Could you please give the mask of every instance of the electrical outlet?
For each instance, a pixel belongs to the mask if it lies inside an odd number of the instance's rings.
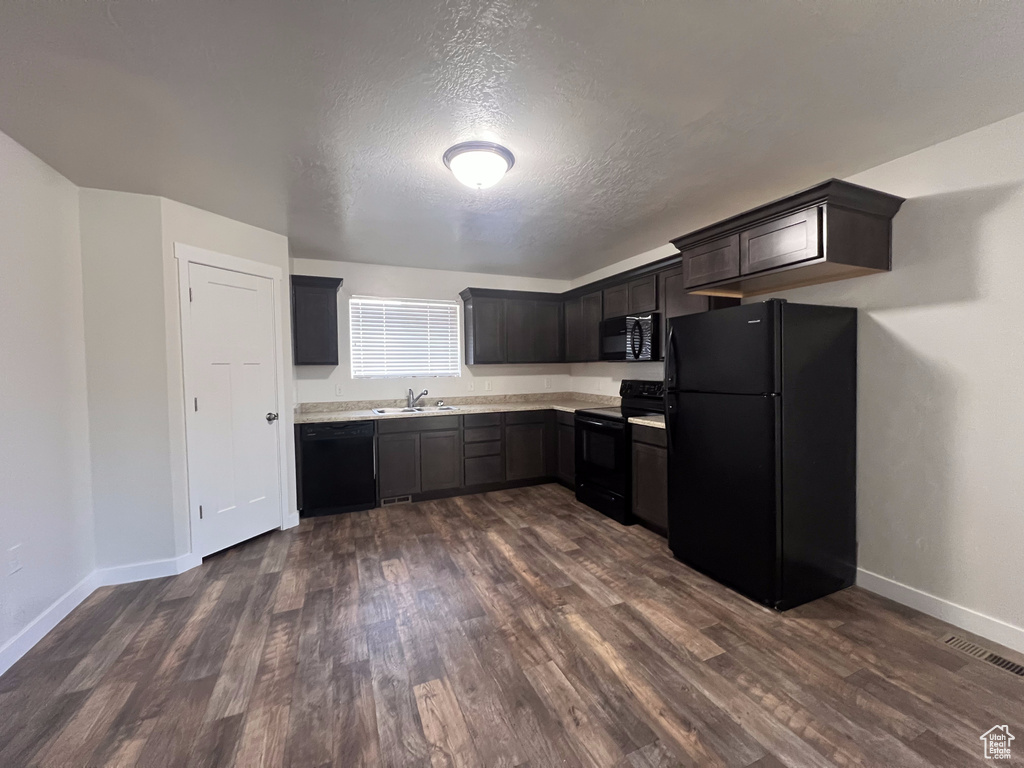
[[[472,379],[467,382],[467,390],[470,391],[474,391],[475,389],[475,383]]]
[[[484,388],[487,392],[492,390],[492,382],[488,379],[489,380],[485,380],[485,383]]]
[[[340,397],[344,396],[344,384],[336,384],[335,389],[335,396]]]
[[[544,382],[544,388],[547,389],[551,389],[551,381],[549,377],[544,377],[543,384]]]
[[[8,571],[9,575],[13,575],[23,569],[20,557],[22,544],[20,543],[9,548],[8,553]]]

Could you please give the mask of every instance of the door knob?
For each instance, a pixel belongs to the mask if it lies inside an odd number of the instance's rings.
[[[266,413],[266,419],[268,423],[272,423],[280,418],[277,413],[271,413]]]

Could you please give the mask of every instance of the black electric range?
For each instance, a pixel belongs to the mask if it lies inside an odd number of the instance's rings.
[[[629,525],[635,522],[631,513],[632,477],[630,417],[664,413],[664,386],[662,381],[622,380],[620,387],[621,406],[617,408],[599,408],[580,410],[575,413],[575,452],[576,499],[623,524]]]

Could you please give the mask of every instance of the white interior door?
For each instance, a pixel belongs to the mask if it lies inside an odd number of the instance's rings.
[[[186,345],[187,431],[190,502],[193,512],[193,549],[202,557],[282,525],[278,426],[269,416],[276,418],[277,403],[276,348],[273,281],[267,278],[190,262],[188,269],[190,297],[185,331],[189,337]]]

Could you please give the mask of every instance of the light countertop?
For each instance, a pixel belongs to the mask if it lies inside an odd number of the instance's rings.
[[[394,419],[399,418],[419,418],[423,417],[524,411],[551,410],[572,413],[578,410],[608,407],[607,405],[577,400],[549,401],[504,403],[494,403],[475,405],[461,404],[454,406],[455,410],[402,413],[377,414],[368,409],[306,412],[296,413],[294,419],[296,424]]]
[[[665,418],[663,415],[651,415],[649,416],[630,417],[628,421],[632,424],[640,425],[655,428],[666,429]]]

